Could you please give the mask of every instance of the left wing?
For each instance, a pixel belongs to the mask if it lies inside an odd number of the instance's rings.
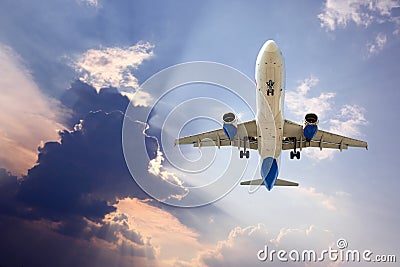
[[[285,119],[284,126],[283,136],[290,138],[282,141],[282,149],[285,150],[293,149],[295,145],[292,138],[296,138],[296,147],[300,149],[307,147],[312,147],[327,148],[343,150],[344,149],[348,149],[348,147],[362,147],[367,148],[368,146],[367,142],[335,134],[320,130],[318,130],[315,136],[310,141],[306,141],[303,134],[303,126]]]
[[[237,134],[233,141],[230,141],[228,137],[225,134],[222,128],[220,129],[198,134],[176,139],[174,144],[192,144],[196,147],[211,146],[215,146],[219,147],[224,146],[239,146],[240,142],[247,141],[249,145],[247,146],[251,149],[258,149],[257,136],[257,128],[256,121],[252,120],[237,125]]]

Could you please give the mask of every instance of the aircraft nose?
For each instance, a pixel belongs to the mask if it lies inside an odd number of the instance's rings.
[[[276,52],[278,50],[278,46],[276,44],[273,40],[268,40],[265,44],[265,51],[268,52]]]

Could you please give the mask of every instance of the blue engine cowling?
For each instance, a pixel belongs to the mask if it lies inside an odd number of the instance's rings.
[[[315,137],[316,134],[318,130],[318,117],[317,115],[313,113],[310,113],[305,116],[305,125],[303,131],[304,137],[305,135],[306,140],[310,140]]]
[[[224,121],[223,128],[224,132],[227,137],[232,141],[236,135],[237,133],[237,120],[236,115],[230,112],[223,115],[223,123]]]

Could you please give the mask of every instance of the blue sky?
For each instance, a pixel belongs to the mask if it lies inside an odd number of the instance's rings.
[[[400,2],[392,0],[372,1],[201,1],[153,1],[58,0],[54,1],[1,1],[0,6],[0,87],[0,150],[0,192],[9,192],[1,195],[0,215],[6,239],[1,242],[0,248],[8,257],[0,260],[3,265],[60,265],[60,261],[78,266],[97,265],[131,266],[135,264],[155,266],[240,266],[244,263],[253,266],[266,264],[257,261],[256,254],[265,244],[278,249],[306,248],[325,249],[334,244],[338,238],[346,238],[351,249],[370,249],[379,254],[397,254],[399,249],[397,228],[400,220],[397,210],[398,197],[397,152],[400,148],[397,140],[398,120],[400,41]],[[121,124],[128,100],[149,77],[170,66],[191,61],[213,61],[233,67],[253,80],[255,60],[261,46],[267,39],[275,39],[283,54],[286,68],[286,94],[285,117],[299,123],[307,112],[318,112],[321,128],[368,141],[370,150],[354,149],[340,153],[315,150],[303,152],[301,161],[290,160],[287,151],[281,156],[280,177],[300,182],[300,188],[275,188],[270,193],[262,188],[252,195],[247,188],[237,186],[221,200],[200,208],[184,209],[167,206],[146,196],[130,177],[121,153]],[[149,180],[161,196],[177,201],[187,193],[184,187],[172,188],[167,182],[191,181],[164,159],[167,148],[156,148],[160,142],[149,138],[152,157],[133,155],[139,176]],[[230,95],[213,86],[197,84],[183,88],[164,98],[153,112],[163,115],[183,100],[201,96],[227,101],[243,112],[247,109]],[[160,86],[138,91],[134,100],[133,115],[142,120],[163,90]],[[218,120],[222,115],[224,105],[207,106],[200,102],[186,108],[185,115],[204,113]],[[185,133],[210,130],[217,124],[199,120]],[[143,125],[132,120],[128,126],[141,139]],[[230,149],[217,150],[219,163],[230,155]],[[153,134],[162,126],[156,116],[148,132]],[[198,149],[184,148],[187,155],[198,156]],[[140,143],[130,139],[130,146],[140,149]],[[224,171],[224,167],[216,164],[212,172]],[[250,167],[259,160],[253,151]],[[46,261],[45,256],[50,248],[54,256]],[[212,155],[213,150],[203,149],[203,156]],[[41,237],[46,241],[39,246],[33,246]],[[77,251],[81,252],[72,260],[65,260]],[[24,244],[24,236],[30,237],[31,243]],[[97,263],[88,262],[87,258],[97,258]],[[245,95],[253,92],[239,89]],[[99,90],[111,86],[117,89]],[[60,136],[56,130],[65,130]]]

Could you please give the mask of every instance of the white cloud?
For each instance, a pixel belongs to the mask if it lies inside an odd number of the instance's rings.
[[[158,148],[157,152],[157,156],[153,159],[149,161],[148,172],[156,176],[160,176],[163,180],[173,183],[175,185],[182,186],[183,183],[174,173],[164,170],[162,163],[164,160],[163,154]]]
[[[309,202],[317,203],[320,207],[329,211],[335,211],[339,210],[338,206],[341,201],[345,200],[345,197],[349,197],[350,195],[349,193],[341,191],[336,192],[330,195],[325,194],[321,192],[317,192],[315,188],[311,187],[308,188],[304,187],[299,187],[298,192],[302,195],[312,199],[309,199]]]
[[[141,106],[146,107],[150,104],[153,99],[153,98],[149,93],[142,90],[140,90],[133,93],[134,92],[126,92],[122,91],[121,94],[129,98],[134,106]]]
[[[318,78],[311,76],[310,78],[304,79],[294,91],[287,91],[285,100],[287,108],[292,114],[296,116],[296,120],[301,120],[308,112],[316,113],[324,126],[324,130],[334,133],[356,138],[357,137],[362,137],[360,129],[361,126],[366,126],[368,122],[365,117],[365,109],[357,105],[344,105],[338,110],[332,110],[332,104],[336,95],[330,92],[324,92],[316,97],[309,97],[308,95],[312,87],[318,84]],[[302,153],[309,158],[317,160],[331,159],[337,151],[332,149],[323,149],[321,152],[319,148],[306,148]]]
[[[292,113],[299,117],[303,118],[306,114],[311,112],[317,114],[321,120],[324,118],[327,112],[331,111],[331,100],[335,97],[335,93],[327,92],[329,93],[322,93],[316,97],[308,97],[308,94],[311,88],[319,82],[318,78],[311,76],[312,77],[304,79],[301,83],[294,91],[287,91],[285,99],[287,109]]]
[[[378,33],[373,42],[367,44],[368,54],[371,55],[376,54],[383,49],[387,41],[387,37],[386,34],[382,33]]]
[[[219,241],[215,247],[200,253],[199,257],[191,262],[190,266],[262,266],[270,264],[269,259],[265,262],[259,261],[257,255],[259,250],[263,250],[267,246],[269,251],[273,250],[277,251],[282,249],[288,252],[294,249],[300,251],[313,249],[317,252],[333,246],[335,242],[334,234],[330,231],[313,225],[305,228],[283,228],[276,237],[271,237],[264,224],[259,224],[255,226],[239,227],[234,228],[229,234],[226,240]],[[288,261],[281,264],[287,266],[310,266],[332,266],[325,262],[323,263],[307,263]],[[279,261],[275,256],[273,262],[276,262],[272,265],[279,265]]]
[[[99,6],[99,1],[97,0],[79,0],[80,2],[92,7],[98,8]]]
[[[362,136],[359,127],[368,125],[368,122],[365,117],[364,112],[365,114],[365,109],[357,105],[344,105],[338,112],[337,118],[330,120],[330,131],[334,132],[338,134],[353,136]]]
[[[367,27],[375,22],[380,23],[389,22],[393,22],[391,16],[391,10],[400,6],[399,1],[393,0],[381,0],[377,1],[369,0],[370,1],[362,0],[327,0],[324,6],[323,12],[318,15],[322,25],[320,26],[332,31],[339,27],[340,28],[345,28],[349,22],[353,22],[357,25]]]
[[[0,105],[0,166],[6,168],[11,172],[20,174],[25,172],[36,162],[37,156],[37,149],[41,142],[52,140],[58,140],[59,137],[57,131],[65,127],[58,123],[61,113],[57,101],[42,94],[22,60],[10,47],[0,44],[0,86],[1,90]]]
[[[117,88],[134,100],[133,104],[138,105],[147,105],[148,101],[151,100],[151,96],[147,92],[142,92],[135,96],[132,94],[137,91],[139,87],[137,78],[131,73],[142,64],[144,60],[148,60],[154,56],[153,50],[154,45],[147,42],[140,42],[135,45],[126,48],[112,47],[101,49],[90,49],[78,57],[74,64],[76,70],[79,74],[81,80],[94,86],[98,91],[102,88],[111,86]],[[136,97],[138,102],[136,103]]]

